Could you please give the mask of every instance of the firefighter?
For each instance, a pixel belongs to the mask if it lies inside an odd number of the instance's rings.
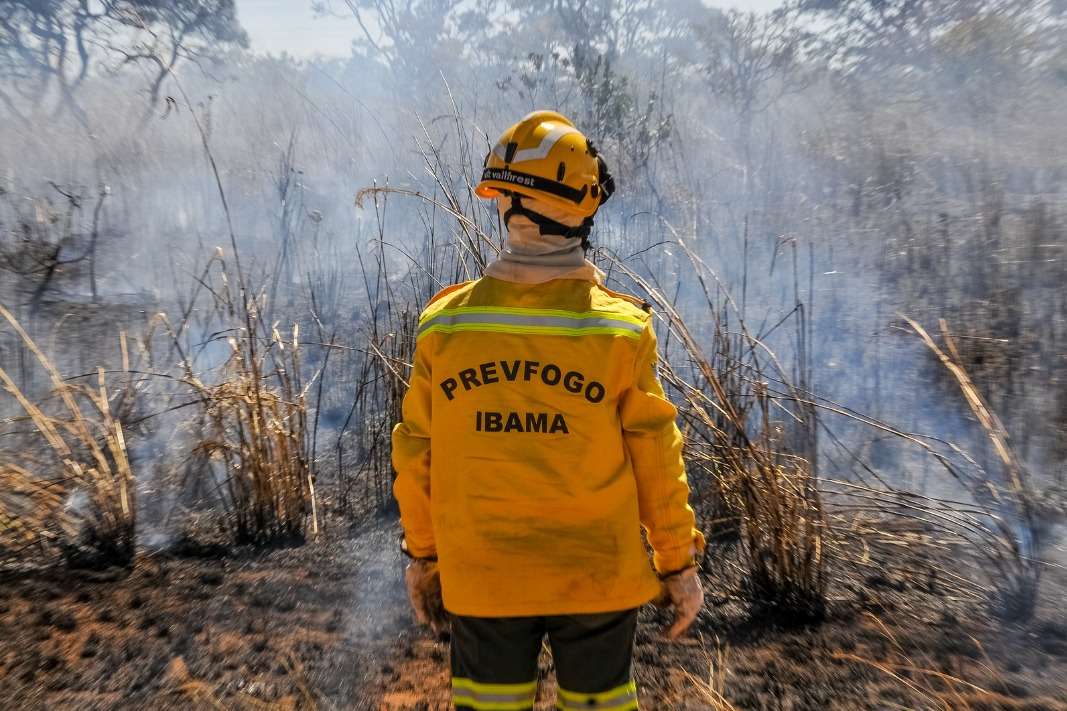
[[[487,155],[476,195],[495,202],[507,234],[505,248],[480,279],[448,287],[432,298],[420,317],[410,386],[403,403],[403,418],[393,431],[394,492],[400,507],[409,594],[417,619],[441,631],[451,624],[452,699],[457,709],[530,709],[536,696],[539,652],[547,634],[558,680],[558,709],[637,709],[631,661],[638,608],[658,597],[675,610],[668,636],[679,637],[694,620],[704,601],[696,566],[705,540],[694,524],[675,409],[665,396],[656,374],[657,344],[647,303],[604,288],[603,275],[585,256],[594,215],[615,189],[603,158],[566,117],[552,111],[537,111],[510,127]],[[654,555],[650,566],[641,528]]]

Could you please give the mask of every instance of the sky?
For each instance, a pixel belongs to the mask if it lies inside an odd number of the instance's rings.
[[[317,17],[313,11],[311,0],[236,0],[239,18],[249,35],[253,50],[257,52],[278,54],[286,52],[293,56],[305,58],[318,54],[330,57],[348,56],[351,42],[361,31],[342,0],[334,0],[333,5],[338,17]],[[706,0],[709,4],[725,8],[732,7],[745,10],[765,11],[778,6],[782,0]]]

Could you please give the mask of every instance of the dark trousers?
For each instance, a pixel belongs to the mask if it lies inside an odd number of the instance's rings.
[[[565,711],[603,709],[630,711],[638,708],[636,690],[631,674],[631,662],[637,615],[636,609],[611,613],[537,617],[486,618],[452,616],[451,655],[453,702],[458,710],[495,711],[519,711],[532,708],[537,690],[537,663],[543,639],[547,633],[558,680],[557,708]]]

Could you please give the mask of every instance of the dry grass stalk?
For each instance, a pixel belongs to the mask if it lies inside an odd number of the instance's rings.
[[[944,711],[965,711],[972,708],[976,697],[988,701],[996,701],[995,695],[990,691],[949,674],[910,663],[892,660],[877,660],[850,653],[838,652],[832,655],[832,659],[855,662],[869,666],[883,673],[902,685],[922,701]]]
[[[1022,466],[1008,442],[1009,436],[999,418],[992,411],[964,368],[953,339],[944,320],[939,321],[943,339],[949,354],[941,350],[921,325],[911,319],[903,317],[955,378],[968,405],[987,434],[999,459],[1003,463],[1012,494],[1023,508],[1030,509],[1032,495]]]
[[[810,469],[810,459],[791,452],[769,414],[772,406],[791,413],[802,411],[795,396],[771,398],[763,378],[763,364],[753,355],[763,347],[745,332],[738,336],[728,334],[717,309],[713,309],[712,339],[714,357],[710,358],[665,294],[617,260],[613,264],[644,291],[666,321],[669,329],[681,342],[695,375],[687,379],[680,374],[677,365],[661,364],[666,382],[674,386],[684,399],[680,413],[686,422],[686,456],[703,460],[708,465],[703,468],[715,478],[715,493],[723,498],[726,511],[735,513],[739,519],[747,593],[753,605],[793,618],[819,618],[824,612],[825,598],[824,519],[821,498]]]
[[[299,387],[299,330],[294,326],[291,340],[287,342],[275,331],[268,351],[277,349],[281,357],[288,356],[288,363],[265,374],[263,356],[248,352],[239,339],[229,339],[232,355],[223,370],[223,381],[216,385],[207,385],[191,377],[202,397],[203,412],[209,425],[204,438],[197,446],[198,451],[223,461],[226,474],[220,488],[223,500],[231,519],[232,531],[236,542],[253,543],[305,539],[310,516],[312,534],[317,533],[319,524],[307,442],[306,392]],[[269,386],[268,378],[278,384]]]
[[[708,671],[705,679],[687,671],[684,672],[687,678],[692,682],[700,701],[706,704],[711,711],[737,711],[735,706],[728,701],[725,695],[728,672],[728,662],[729,648],[720,646],[717,638],[714,652],[704,651],[707,662]]]
[[[18,454],[31,462],[28,466],[9,461],[0,464],[0,480],[4,483],[0,509],[0,548],[23,551],[27,545],[57,543],[72,562],[83,564],[130,563],[134,554],[136,513],[133,475],[130,467],[122,425],[112,412],[103,369],[98,370],[96,387],[67,382],[9,311],[0,305],[0,314],[13,328],[50,378],[54,395],[63,404],[64,416],[52,414],[29,398],[4,369],[0,367],[0,383],[15,398],[45,445],[45,449],[30,449]]]
[[[336,442],[337,468],[340,479],[339,497],[342,509],[350,513],[370,504],[384,509],[392,505],[391,486],[390,431],[399,417],[413,357],[418,314],[430,296],[450,283],[477,278],[488,261],[500,250],[500,244],[490,237],[478,215],[496,219],[495,211],[486,210],[483,201],[474,197],[473,184],[477,178],[464,168],[462,175],[454,175],[452,165],[473,166],[472,156],[480,151],[460,129],[465,123],[453,106],[459,159],[443,156],[426,129],[419,145],[427,171],[436,185],[433,193],[376,185],[361,189],[355,197],[357,207],[374,209],[378,230],[377,239],[368,242],[366,254],[373,262],[365,263],[363,253],[358,254],[367,300],[368,319],[362,330],[367,346],[359,363],[356,394]],[[424,245],[414,254],[385,239],[384,221],[388,200],[392,195],[416,199],[429,230]],[[405,273],[392,274],[387,253],[400,253],[410,267]],[[455,221],[453,233],[446,238],[438,236],[439,220],[445,217]],[[356,449],[355,462],[346,461],[348,447]],[[355,489],[362,482],[362,497]]]
[[[319,526],[308,433],[306,390],[300,387],[299,330],[294,324],[291,341],[287,343],[274,327],[268,327],[262,315],[266,297],[255,298],[242,265],[228,200],[207,131],[194,111],[191,115],[210,166],[226,220],[238,297],[234,296],[221,246],[205,267],[204,276],[215,262],[221,266],[221,288],[213,293],[217,313],[232,326],[223,332],[236,332],[238,336],[229,339],[232,353],[217,384],[205,384],[195,373],[189,356],[180,347],[180,335],[185,329],[189,311],[176,331],[167,324],[175,349],[179,352],[187,382],[199,392],[201,413],[210,426],[195,450],[212,458],[222,459],[226,472],[217,487],[227,511],[232,535],[237,542],[261,543],[304,539],[309,516],[313,534],[318,533]],[[171,77],[189,110],[194,107],[179,78],[171,72]],[[269,342],[261,351],[258,342],[261,338]]]
[[[172,662],[168,677],[173,687],[170,692],[173,696],[185,698],[199,707],[217,709],[221,711],[234,708],[254,709],[264,711],[286,711],[293,709],[308,711],[333,707],[322,702],[314,690],[310,688],[305,670],[298,660],[286,654],[278,665],[283,668],[299,695],[290,694],[277,701],[264,701],[255,697],[247,690],[243,690],[236,695],[225,696],[224,684],[210,682],[191,676],[183,662],[176,664]]]
[[[275,327],[268,330],[261,317],[263,299],[234,298],[220,253],[214,259],[221,264],[221,288],[212,292],[216,299],[216,310],[225,323],[233,323],[232,328],[220,328],[219,333],[237,333],[227,339],[231,354],[209,383],[197,373],[190,358],[178,343],[184,326],[176,331],[165,317],[161,318],[179,353],[184,374],[183,381],[198,393],[197,404],[204,427],[193,450],[211,461],[221,462],[223,471],[214,483],[226,515],[226,525],[235,542],[256,544],[303,541],[309,532],[316,536],[319,530],[319,516],[311,463],[307,407],[307,387],[302,386],[299,325],[294,325],[287,339]]]
[[[64,498],[64,488],[62,482],[43,480],[32,472],[18,465],[9,462],[0,465],[0,489],[3,493],[0,503],[0,551],[16,553],[40,547],[55,541],[55,532],[51,530],[51,518],[62,509]]]
[[[1036,538],[1033,505],[1034,498],[1025,470],[1010,445],[1008,433],[977,388],[964,367],[945,321],[939,323],[946,349],[942,350],[920,324],[906,317],[902,317],[954,377],[969,407],[988,437],[1003,468],[1002,477],[1005,487],[988,478],[978,484],[982,488],[971,492],[980,501],[992,494],[999,514],[992,517],[998,527],[1002,544],[995,549],[1004,554],[997,573],[990,581],[997,596],[995,609],[1001,616],[1011,619],[1025,619],[1031,616],[1036,606],[1040,568],[1031,558],[1031,547]]]
[[[897,682],[927,708],[935,708],[944,711],[966,711],[977,708],[1000,708],[1002,698],[994,692],[949,673],[937,669],[927,662],[913,660],[885,624],[874,615],[867,613],[867,617],[878,627],[890,646],[889,656],[884,659],[873,659],[852,653],[836,652],[832,655],[833,659],[863,664],[879,671]],[[981,644],[972,638],[975,648],[984,655]],[[986,671],[993,671],[993,664],[985,664]]]

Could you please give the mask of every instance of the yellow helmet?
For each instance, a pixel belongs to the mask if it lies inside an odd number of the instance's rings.
[[[566,211],[589,219],[614,191],[614,183],[603,160],[592,145],[570,120],[557,112],[541,110],[529,114],[505,131],[485,159],[482,177],[475,190],[479,198],[492,199],[508,193],[524,195],[553,204]]]

